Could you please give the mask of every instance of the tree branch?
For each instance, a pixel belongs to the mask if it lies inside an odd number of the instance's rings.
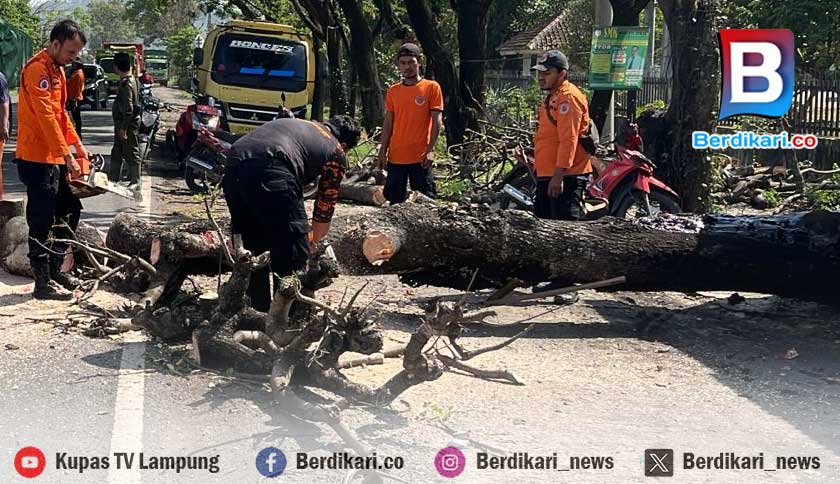
[[[309,15],[300,2],[300,0],[290,0],[290,2],[301,19],[307,26],[311,30],[313,34],[323,41],[326,41],[326,33],[324,27],[316,24],[313,17]]]

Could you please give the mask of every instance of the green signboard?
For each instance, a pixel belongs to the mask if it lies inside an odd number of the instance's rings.
[[[641,88],[645,66],[645,59],[648,53],[648,30],[644,27],[596,27],[593,30],[590,60],[589,85],[590,89],[605,89],[616,90]]]

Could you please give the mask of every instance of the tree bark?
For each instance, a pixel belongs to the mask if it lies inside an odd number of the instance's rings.
[[[383,91],[380,82],[374,48],[374,41],[372,31],[358,0],[337,0],[347,20],[351,35],[350,57],[356,68],[362,101],[362,124],[369,133],[377,126],[381,126],[384,118],[384,104]]]
[[[315,71],[316,69],[315,82],[310,119],[318,121],[323,121],[324,117],[324,106],[325,92],[327,89],[327,85],[328,76],[325,75],[327,69],[325,65],[325,60],[323,52],[324,42],[319,36],[313,36],[313,49],[315,54],[316,64]]]
[[[673,67],[672,94],[665,120],[669,130],[666,134],[665,141],[656,143],[663,151],[654,154],[661,174],[667,183],[681,195],[684,209],[703,213],[708,209],[711,179],[711,164],[707,153],[693,148],[691,138],[694,131],[713,131],[715,124],[713,113],[718,107],[720,86],[719,73],[719,52],[717,41],[716,15],[719,9],[718,0],[664,0],[660,4],[669,27],[673,52]]]
[[[353,219],[345,230],[332,233],[330,238],[345,274],[401,273],[408,282],[466,288],[475,270],[479,270],[475,287],[500,287],[513,276],[529,284],[552,280],[567,284],[596,281],[624,275],[628,282],[621,288],[632,290],[732,290],[760,292],[812,299],[828,300],[834,297],[835,289],[824,281],[833,280],[840,271],[840,214],[821,211],[763,218],[717,216],[705,218],[705,227],[698,233],[666,232],[642,227],[619,219],[608,218],[586,223],[539,220],[527,213],[512,211],[456,211],[450,208],[428,209],[418,205],[405,204]]]
[[[330,116],[345,114],[349,113],[349,106],[346,85],[342,68],[342,39],[339,31],[342,27],[338,23],[337,19],[331,14],[333,21],[331,25],[327,30],[327,50],[328,66],[330,86]]]
[[[405,4],[411,24],[423,48],[425,58],[428,62],[428,66],[434,74],[434,79],[440,83],[444,96],[445,127],[448,146],[462,143],[467,127],[479,131],[476,113],[468,110],[462,98],[460,84],[452,56],[446,47],[434,16],[427,0],[406,0]]]
[[[479,209],[466,210],[409,203],[346,219],[336,218],[328,240],[334,247],[344,275],[399,274],[408,282],[466,289],[475,270],[480,270],[474,287],[501,287],[511,278],[518,278],[528,285],[553,279],[566,284],[597,281],[625,275],[628,282],[620,288],[631,290],[682,291],[713,290],[751,291],[817,300],[836,300],[835,287],[825,283],[840,275],[840,213],[819,211],[771,217],[708,216],[698,233],[669,232],[644,227],[618,219],[607,218],[592,222],[573,222],[538,220],[526,212]],[[174,261],[181,257],[193,257],[194,266],[217,267],[220,245],[191,233],[201,230],[195,223],[163,229],[129,216],[120,216],[108,234],[109,246],[131,255],[143,255],[156,237],[161,241],[161,259]],[[200,240],[207,246],[200,250],[193,249]],[[184,237],[194,241],[185,244]]]
[[[384,187],[381,185],[373,185],[361,182],[342,182],[340,190],[340,199],[353,201],[372,206],[383,206],[387,201],[384,195]]]
[[[461,94],[467,107],[483,113],[485,101],[484,91],[485,87],[484,83],[487,53],[486,45],[487,39],[487,16],[492,0],[451,0],[452,7],[456,11],[458,18],[459,63],[460,86]]]

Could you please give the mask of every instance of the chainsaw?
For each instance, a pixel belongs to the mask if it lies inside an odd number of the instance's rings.
[[[80,168],[79,173],[74,177],[70,178],[69,183],[71,191],[77,198],[86,198],[99,195],[108,192],[113,193],[124,198],[135,200],[136,196],[135,192],[115,183],[109,181],[107,174],[102,171],[104,166],[104,157],[99,154],[95,154],[90,161],[86,158],[75,158]]]

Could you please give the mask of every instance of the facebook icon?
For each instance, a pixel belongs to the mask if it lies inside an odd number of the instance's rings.
[[[256,466],[259,473],[264,476],[271,478],[279,476],[284,473],[287,463],[286,457],[283,452],[276,448],[271,447],[261,450],[256,458]]]

